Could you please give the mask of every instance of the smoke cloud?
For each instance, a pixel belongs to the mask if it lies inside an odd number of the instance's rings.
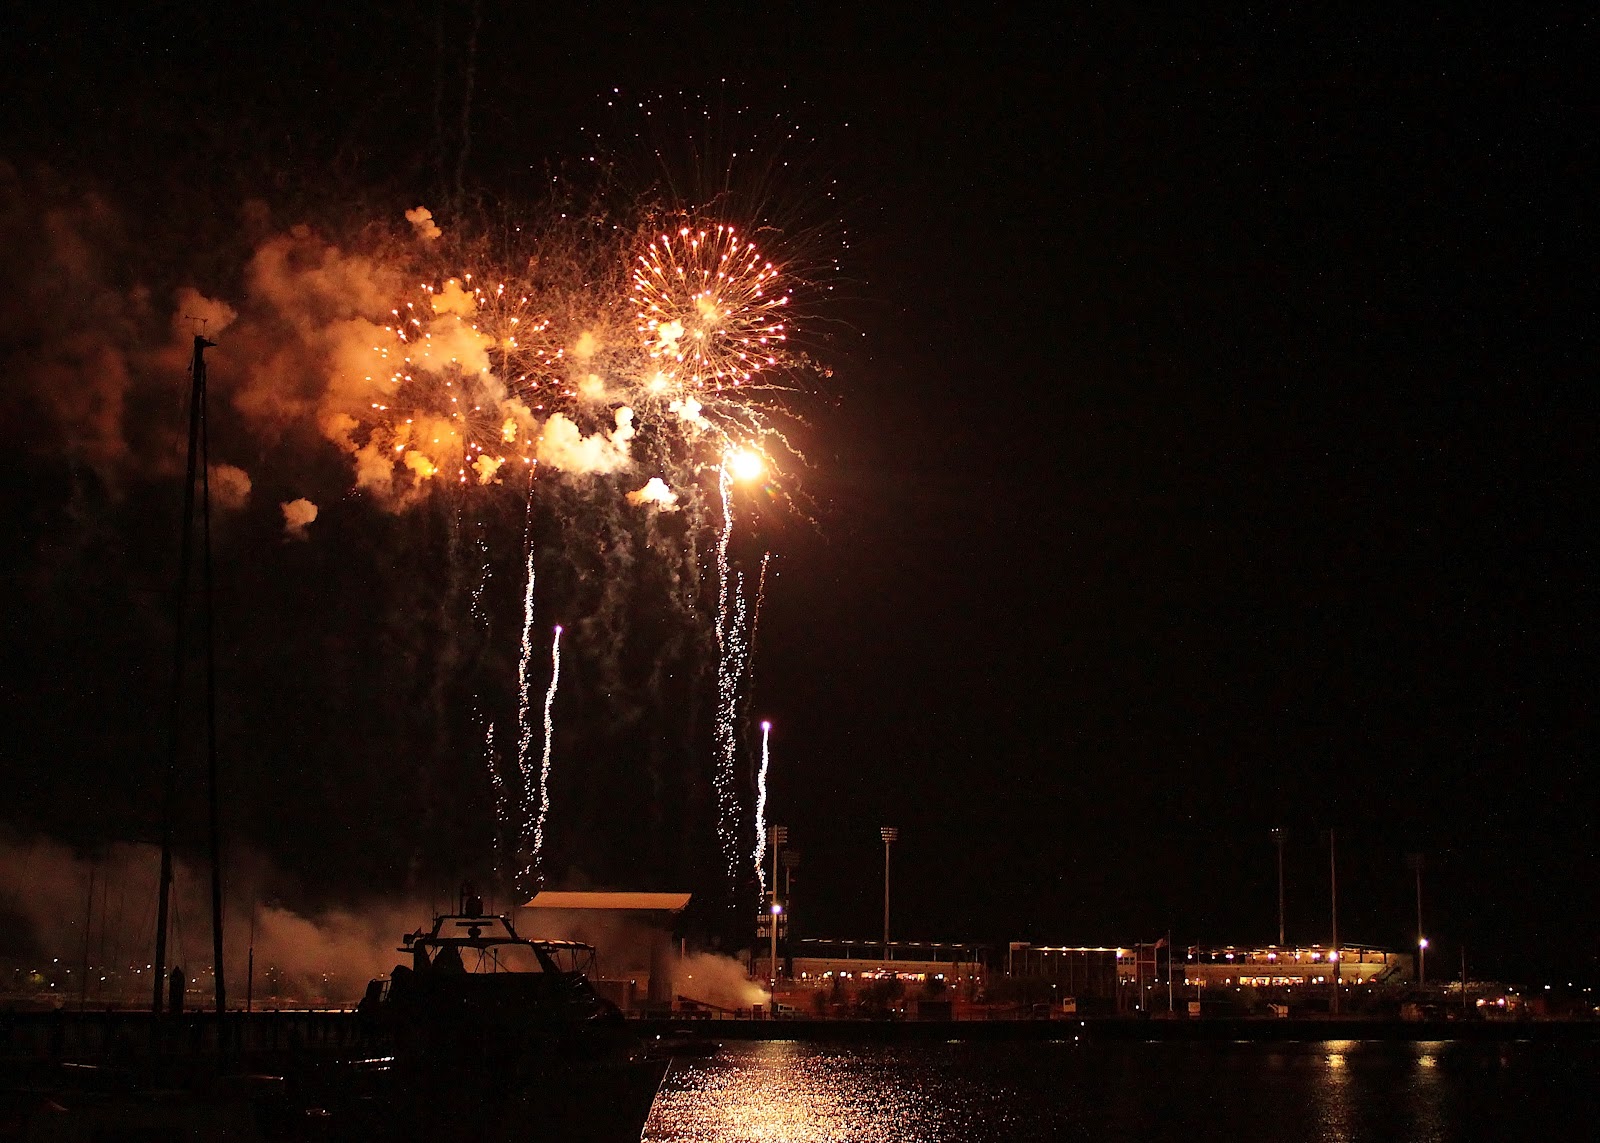
[[[615,411],[615,428],[609,432],[599,432],[585,436],[576,424],[561,413],[554,414],[545,423],[537,445],[536,456],[540,462],[565,471],[581,474],[604,474],[627,468],[630,462],[629,443],[634,434],[632,410],[624,405]]]
[[[196,334],[214,338],[229,327],[238,317],[237,311],[225,302],[208,298],[189,285],[177,289],[171,325],[175,344],[182,348],[189,338]]]
[[[237,511],[243,509],[248,502],[252,486],[249,474],[237,466],[226,464],[217,464],[209,467],[209,484],[212,503],[223,511]]]
[[[629,503],[636,506],[649,504],[664,512],[676,512],[678,505],[678,497],[660,477],[651,477],[642,488],[626,493],[626,498]]]
[[[441,237],[443,232],[434,221],[430,210],[421,206],[405,211],[405,218],[413,227],[418,237],[425,241],[432,241]]]
[[[285,539],[302,541],[307,539],[307,528],[318,516],[318,506],[304,497],[295,500],[282,503],[280,507],[284,518]]]
[[[682,421],[704,431],[713,429],[712,423],[702,414],[702,404],[690,396],[682,399],[674,399],[669,404],[669,411],[678,416]]]
[[[748,1008],[767,1002],[769,997],[766,989],[750,979],[744,967],[737,959],[713,953],[693,953],[679,960],[675,972],[675,987],[678,994],[690,999],[728,1009]]]
[[[141,346],[161,343],[163,335],[149,291],[125,270],[127,238],[119,214],[100,195],[72,191],[42,176],[27,177],[0,160],[0,272],[8,286],[0,295],[0,362],[10,390],[1,395],[9,422],[39,426],[25,435],[35,448],[92,468],[110,486],[135,459],[125,429],[125,414],[137,380],[149,370]]]
[[[239,415],[223,429],[246,432],[266,459],[253,475],[223,464],[212,469],[217,502],[227,510],[245,509],[250,489],[285,463],[305,472],[308,448],[330,445],[346,458],[349,485],[391,511],[419,505],[435,481],[487,485],[504,480],[508,458],[572,476],[607,475],[631,468],[635,413],[617,397],[637,387],[637,332],[595,309],[596,288],[579,255],[557,250],[534,302],[506,298],[463,275],[432,288],[442,230],[426,206],[404,211],[406,228],[370,224],[344,245],[304,223],[274,230],[260,203],[246,210],[242,271],[227,298],[182,283],[164,299],[129,276],[140,265],[137,229],[100,197],[37,185],[0,164],[0,268],[16,286],[0,297],[0,369],[20,379],[31,408],[55,428],[37,442],[93,469],[110,485],[127,476],[169,476],[175,463],[171,409],[197,333],[219,342],[209,355],[213,397]],[[721,431],[692,396],[670,396],[668,376],[658,371],[648,390],[690,434]],[[678,496],[659,481],[639,489],[632,502],[671,512]],[[304,505],[286,523],[288,536],[305,538]],[[596,430],[589,418],[608,409],[614,425]],[[558,412],[545,396],[582,402]]]
[[[1,955],[26,972],[57,961],[58,987],[38,986],[41,1000],[78,1000],[87,921],[92,1003],[148,1004],[151,988],[148,968],[154,945],[160,851],[149,845],[117,844],[89,858],[53,840],[0,837],[0,905],[23,922]],[[252,988],[257,1004],[351,1004],[361,997],[367,981],[394,968],[399,937],[427,921],[432,912],[425,902],[371,901],[349,908],[303,911],[271,899],[276,873],[247,855],[236,861],[224,907],[225,967],[230,998],[242,1003],[252,931],[256,977]],[[176,919],[169,946],[169,964],[183,967],[193,988],[211,961],[209,883],[207,874],[180,861],[175,863],[173,915]]]
[[[664,939],[661,933],[633,917],[597,910],[571,910],[521,908],[514,922],[521,936],[536,939],[566,939],[591,944],[596,948],[598,977],[614,979],[645,976],[652,968],[650,950]],[[749,1008],[768,1001],[767,991],[749,978],[742,963],[733,957],[707,952],[693,952],[681,956],[675,947],[659,967],[671,973],[672,994],[727,1009]]]

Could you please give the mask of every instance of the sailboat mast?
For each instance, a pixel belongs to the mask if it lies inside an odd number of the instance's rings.
[[[216,344],[197,334],[194,339],[191,367],[192,380],[178,578],[173,607],[175,642],[170,696],[168,745],[161,814],[161,849],[156,936],[152,986],[152,1012],[161,1014],[166,993],[167,945],[170,922],[170,902],[173,877],[173,838],[176,809],[184,682],[187,653],[186,635],[190,578],[193,559],[195,489],[202,453],[206,381],[204,350]],[[206,539],[206,613],[209,674],[210,620],[209,498],[208,478],[205,485]],[[208,677],[208,716],[214,706]],[[214,920],[214,931],[220,934],[220,926]],[[214,747],[209,753],[214,765]]]
[[[202,538],[202,606],[204,619],[206,732],[213,952],[214,1005],[219,1015],[227,1010],[224,967],[220,812],[217,765],[213,564],[212,560],[207,403],[205,399],[205,364],[201,348],[197,347],[195,364],[200,395],[200,462]]]

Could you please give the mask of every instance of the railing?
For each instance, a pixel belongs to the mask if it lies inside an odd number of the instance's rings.
[[[206,1057],[222,1053],[265,1054],[355,1050],[377,1042],[368,1025],[351,1010],[309,1010],[229,1012],[220,1021],[214,1013],[194,1012],[164,1015],[158,1019],[147,1012],[121,1011],[73,1012],[61,1011],[0,1013],[0,1057],[16,1059],[56,1059],[107,1062],[132,1061],[152,1055]]]

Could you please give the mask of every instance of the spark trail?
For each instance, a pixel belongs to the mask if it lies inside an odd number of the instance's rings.
[[[765,903],[767,896],[765,858],[767,839],[766,821],[767,781],[770,757],[770,738],[771,722],[765,720],[761,723],[762,737],[761,760],[758,774],[756,815],[756,841],[754,857],[759,889],[759,900]]]
[[[492,837],[493,857],[497,882],[502,878],[502,836],[507,826],[507,818],[504,788],[495,749],[494,722],[485,717],[477,676],[474,671],[472,714],[475,725],[485,728],[484,737],[485,761],[494,791],[496,825]],[[488,542],[484,534],[484,522],[480,517],[476,522],[476,535],[474,543],[481,561],[478,579],[472,590],[469,612],[479,634],[487,640],[490,625],[485,599],[492,573]]]
[[[493,856],[496,885],[503,888],[506,884],[503,855],[504,837],[508,820],[508,801],[506,787],[495,746],[495,724],[492,720],[487,723],[485,738],[485,755],[494,798],[494,808],[496,827],[493,836]]]
[[[544,740],[539,783],[539,804],[538,815],[535,823],[532,862],[536,881],[534,889],[543,881],[542,856],[544,830],[549,804],[548,786],[553,742],[553,703],[556,696],[560,674],[560,644],[563,628],[558,624],[554,629],[552,645],[552,674],[544,705]]]
[[[518,720],[517,769],[521,781],[522,809],[521,853],[523,860],[521,881],[524,892],[530,892],[534,868],[534,854],[530,829],[536,811],[532,800],[535,786],[528,756],[532,731],[530,718],[529,673],[533,647],[531,637],[535,597],[535,576],[534,549],[530,526],[533,488],[530,482],[524,542],[526,547],[524,605],[518,672]]]
[[[718,467],[719,490],[723,514],[723,522],[717,546],[718,606],[715,634],[718,648],[717,703],[714,727],[715,760],[714,781],[718,806],[717,830],[732,887],[737,889],[738,871],[738,801],[735,786],[736,747],[735,718],[742,661],[742,598],[737,584],[730,584],[728,553],[733,525],[732,504],[732,473],[727,462]]]

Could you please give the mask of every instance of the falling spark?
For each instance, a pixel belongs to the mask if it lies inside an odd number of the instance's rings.
[[[749,640],[750,664],[750,676],[753,677],[760,617],[764,605],[767,577],[772,553],[769,549],[763,555],[758,574],[756,594],[751,616]]]
[[[717,705],[714,726],[714,740],[716,756],[714,778],[718,807],[717,831],[731,880],[736,888],[738,876],[738,803],[735,787],[736,740],[734,724],[740,674],[742,599],[736,585],[730,585],[728,551],[733,527],[731,466],[724,462],[718,470],[723,522],[717,547],[718,605],[716,636],[719,658],[717,678]]]
[[[492,840],[493,857],[497,884],[502,883],[503,865],[501,857],[502,837],[507,828],[508,818],[504,785],[495,748],[494,722],[485,718],[482,707],[482,697],[475,682],[472,697],[472,715],[475,722],[485,727],[484,746],[486,763],[494,791],[495,823]],[[489,628],[489,619],[484,600],[492,574],[488,543],[484,533],[484,525],[481,517],[477,522],[477,536],[474,543],[482,560],[478,577],[471,594],[470,614],[479,632],[486,636]]]
[[[549,792],[548,787],[553,739],[553,705],[560,677],[560,642],[563,628],[558,624],[554,629],[552,645],[552,673],[544,704],[544,741],[539,783],[539,808],[534,830],[533,850],[531,865],[539,882],[544,878],[541,866],[544,830],[549,804]]]
[[[761,760],[758,773],[757,800],[755,819],[756,827],[756,841],[754,856],[759,888],[759,900],[765,903],[767,892],[766,881],[765,856],[767,841],[766,816],[767,792],[767,779],[770,756],[769,745],[771,722],[765,720],[761,723],[762,737]]]
[[[485,737],[485,755],[494,797],[494,809],[496,820],[496,828],[493,834],[493,855],[496,884],[503,887],[506,883],[504,879],[504,863],[502,857],[503,837],[508,819],[508,798],[504,780],[495,746],[495,722],[488,721]]]
[[[713,739],[718,838],[732,885],[742,885],[748,781],[738,733],[748,697],[769,556],[756,578],[729,566],[737,483],[762,481],[767,495],[793,504],[784,488],[786,462],[806,459],[785,433],[803,421],[786,396],[804,389],[803,374],[832,375],[791,340],[805,331],[787,323],[811,289],[781,235],[753,244],[754,226],[726,215],[718,206],[647,214],[596,242],[589,229],[555,222],[528,238],[529,248],[484,264],[454,266],[411,258],[371,337],[359,406],[319,407],[321,425],[351,458],[359,486],[404,511],[450,492],[457,505],[523,491],[510,478],[520,468],[529,478],[515,728],[490,725],[476,689],[470,697],[491,773],[506,876],[526,889],[540,873],[548,813],[553,701],[559,671],[560,631],[554,640],[542,759],[532,756],[532,698],[536,572],[531,516],[535,473],[573,477],[614,472],[648,459],[662,486],[682,491],[689,552],[698,572],[714,517],[707,470],[715,468],[723,518],[715,542],[717,672]],[[472,595],[473,617],[483,628],[489,567],[485,550],[483,576]]]
[[[531,740],[529,670],[533,649],[531,635],[534,612],[536,577],[531,522],[534,485],[530,478],[524,520],[525,579],[519,662],[518,666],[517,769],[521,784],[522,822],[520,851],[522,856],[522,890],[530,893],[532,876],[531,827],[535,812],[531,794],[534,787],[528,756]]]

